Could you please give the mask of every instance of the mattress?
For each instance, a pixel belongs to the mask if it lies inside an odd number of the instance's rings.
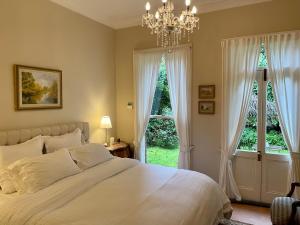
[[[114,158],[114,159],[98,165],[73,176],[65,178],[42,190],[33,194],[17,195],[4,195],[0,193],[0,224],[11,225],[109,225],[215,225],[223,216],[231,211],[229,200],[218,185],[206,175],[190,171],[143,164],[131,159]]]

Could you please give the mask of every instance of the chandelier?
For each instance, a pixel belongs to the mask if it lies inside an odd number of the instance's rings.
[[[179,16],[174,15],[174,3],[170,0],[162,0],[163,6],[159,7],[155,14],[150,13],[151,6],[149,2],[146,3],[146,14],[143,15],[142,20],[142,26],[151,29],[151,34],[157,34],[157,45],[165,48],[169,47],[170,48],[177,46],[183,38],[188,37],[188,41],[190,41],[190,33],[191,35],[198,26],[199,30],[199,18],[194,15],[197,13],[197,9],[194,5],[191,10],[191,0],[185,0],[186,8]]]

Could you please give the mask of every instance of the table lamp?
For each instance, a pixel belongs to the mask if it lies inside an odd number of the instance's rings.
[[[108,129],[111,129],[112,127],[111,121],[109,116],[103,116],[101,119],[100,123],[100,127],[104,129],[106,129],[106,134],[105,141],[104,145],[107,146],[107,135]]]

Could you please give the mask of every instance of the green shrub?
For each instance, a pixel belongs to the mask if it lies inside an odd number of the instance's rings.
[[[272,130],[273,131],[268,132],[266,136],[266,139],[269,144],[275,146],[280,146],[284,148],[285,149],[287,149],[287,146],[286,145],[282,134],[276,131]]]
[[[243,134],[242,134],[238,148],[238,149],[249,150],[254,150],[256,148],[257,140],[257,133],[255,129],[251,127],[246,127],[244,130]]]
[[[238,149],[249,150],[254,150],[256,149],[257,139],[257,133],[255,128],[250,127],[246,127],[244,130],[239,143]],[[275,146],[279,146],[283,148],[283,149],[287,149],[283,136],[280,132],[275,130],[272,130],[266,133],[266,140],[269,145]]]
[[[168,149],[174,149],[178,147],[179,141],[177,135],[175,124],[174,120],[170,119],[161,119],[153,118],[151,119],[150,119],[146,133],[146,142],[149,147],[157,146]]]

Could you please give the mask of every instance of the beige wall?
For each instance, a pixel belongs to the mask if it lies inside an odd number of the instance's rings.
[[[221,104],[221,48],[220,43],[222,39],[233,37],[289,30],[300,29],[300,0],[274,0],[271,2],[265,3],[204,14],[200,15],[200,30],[193,37],[193,66],[192,125],[192,140],[196,148],[192,155],[192,165],[193,169],[207,174],[217,180],[218,176],[220,153],[220,136],[221,120],[220,116]],[[116,57],[117,119],[118,123],[117,132],[118,136],[128,141],[133,141],[133,112],[126,108],[127,101],[133,101],[133,80],[132,59],[133,49],[156,47],[156,38],[150,36],[149,31],[139,27],[118,30],[116,36]],[[197,112],[197,87],[201,84],[216,84],[217,88],[216,105],[216,115],[212,116],[199,115]]]
[[[72,121],[90,121],[92,141],[102,141],[104,137],[104,131],[98,128],[100,115],[111,115],[115,126],[115,71],[114,55],[115,31],[98,23],[72,12],[46,0],[0,0],[0,130],[42,125]],[[29,111],[14,112],[13,79],[13,64],[21,64],[59,69],[63,70],[63,98],[64,106],[62,110]]]

